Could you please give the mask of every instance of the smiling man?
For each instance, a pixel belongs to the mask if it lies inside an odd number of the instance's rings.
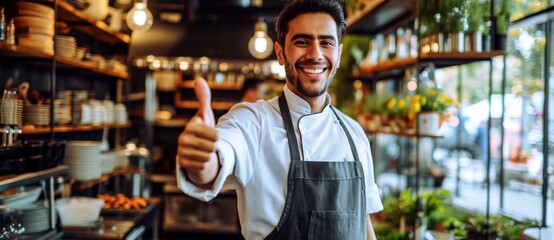
[[[327,90],[336,72],[342,50],[341,38],[345,31],[344,14],[339,1],[325,0],[296,0],[285,7],[277,19],[276,28],[278,36],[275,48],[279,63],[286,68],[286,84],[280,96],[269,100],[237,104],[214,125],[213,111],[210,107],[210,91],[204,79],[197,79],[195,90],[201,105],[196,116],[192,118],[179,138],[177,165],[178,186],[186,193],[199,199],[208,201],[216,196],[223,188],[234,188],[237,193],[239,216],[243,234],[246,239],[375,239],[369,214],[381,210],[382,206],[374,180],[372,159],[368,140],[359,124],[334,108]]]

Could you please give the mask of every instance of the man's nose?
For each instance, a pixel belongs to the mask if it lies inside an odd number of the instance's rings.
[[[310,48],[307,54],[307,57],[315,61],[319,61],[323,59],[323,54],[321,50],[321,47],[317,44],[313,44]]]

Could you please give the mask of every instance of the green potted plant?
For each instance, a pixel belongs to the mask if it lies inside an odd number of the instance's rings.
[[[488,2],[483,2],[472,0],[467,0],[464,15],[467,20],[466,38],[470,41],[465,41],[470,44],[466,47],[466,51],[479,52],[483,51],[483,35],[485,31],[485,16],[488,11],[489,7]]]
[[[386,104],[390,96],[387,94],[374,94],[369,95],[364,98],[363,103],[363,114],[365,126],[369,131],[375,131],[389,124],[388,117],[386,113]]]
[[[510,21],[511,11],[511,0],[500,0],[499,7],[495,9],[495,17],[494,15],[495,23],[495,31],[494,40],[494,44],[493,49],[498,50],[506,50],[506,43],[507,33]]]

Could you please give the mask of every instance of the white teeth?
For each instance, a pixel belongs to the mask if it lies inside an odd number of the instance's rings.
[[[310,69],[304,68],[303,71],[311,74],[317,74],[322,73],[324,69]]]

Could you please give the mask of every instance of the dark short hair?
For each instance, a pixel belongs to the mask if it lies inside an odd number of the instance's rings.
[[[330,15],[334,20],[337,26],[337,32],[338,39],[339,43],[345,32],[346,26],[343,7],[340,0],[295,0],[283,9],[277,18],[275,29],[277,33],[277,40],[283,47],[285,43],[285,38],[288,31],[288,23],[293,19],[302,14],[311,13],[325,13]]]
[[[246,78],[243,83],[243,85],[241,91],[241,96],[245,96],[243,95],[250,89],[256,89],[260,84],[264,83],[264,80],[257,78]]]

